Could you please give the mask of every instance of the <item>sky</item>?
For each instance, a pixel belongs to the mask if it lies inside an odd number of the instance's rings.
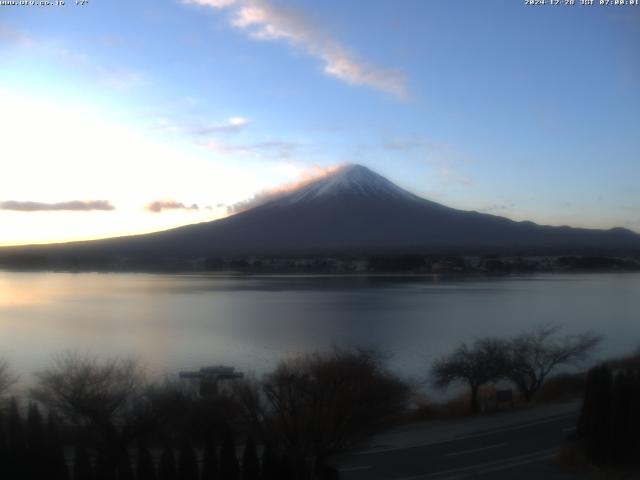
[[[521,1],[452,2],[415,0],[285,0],[66,0],[63,5],[0,5],[0,245],[56,242],[149,232],[224,217],[242,200],[347,163],[364,164],[411,192],[449,206],[546,224],[606,228],[621,226],[640,232],[640,6],[564,5],[527,6]]]

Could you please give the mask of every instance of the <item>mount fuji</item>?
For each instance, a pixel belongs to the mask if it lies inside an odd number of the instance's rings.
[[[149,262],[173,260],[192,260],[217,256],[298,255],[400,253],[504,254],[517,252],[525,254],[640,251],[640,235],[622,228],[603,230],[539,225],[528,221],[518,222],[503,217],[450,208],[414,195],[364,166],[348,165],[292,190],[271,197],[262,204],[222,219],[149,234],[84,242],[0,249],[0,259],[21,252],[53,258],[72,257],[77,259],[102,258]]]

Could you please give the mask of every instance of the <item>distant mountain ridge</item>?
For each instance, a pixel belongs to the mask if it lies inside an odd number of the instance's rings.
[[[574,253],[585,250],[603,252],[640,251],[640,235],[622,228],[606,230],[544,226],[529,222],[518,222],[502,217],[470,211],[457,210],[419,197],[401,188],[382,176],[361,165],[348,165],[291,191],[283,193],[261,205],[222,219],[149,234],[93,241],[41,246],[2,248],[0,252],[0,262],[9,255],[26,254],[55,259],[68,258],[81,262],[88,259],[116,259],[120,262],[144,263],[194,260],[219,256],[262,256],[322,255],[347,253],[370,254],[440,253],[465,254],[519,252],[530,254],[556,252]]]

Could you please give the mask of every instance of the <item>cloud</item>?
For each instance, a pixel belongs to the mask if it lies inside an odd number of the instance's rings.
[[[84,201],[74,200],[72,201],[53,203],[49,203],[29,201],[6,201],[0,202],[0,209],[26,212],[45,211],[92,211],[96,210],[103,211],[111,211],[116,209],[108,201],[104,200]]]
[[[299,145],[298,143],[277,140],[251,143],[245,144],[237,144],[219,141],[220,140],[209,140],[204,146],[209,149],[221,154],[247,155],[258,154],[265,157],[279,159],[288,159],[292,157],[294,151]]]
[[[266,191],[255,194],[252,198],[235,203],[231,205],[227,205],[226,209],[228,215],[233,215],[260,206],[278,198],[284,194],[281,192],[274,192]]]
[[[217,133],[231,133],[236,132],[248,126],[250,121],[246,118],[239,116],[228,118],[225,122],[207,126],[193,127],[192,132],[197,135],[203,135]]]
[[[165,113],[151,111],[145,113],[145,117],[149,119],[151,128],[155,130],[159,130],[171,134],[181,134],[192,138],[198,143],[202,145],[207,139],[202,137],[213,137],[236,133],[248,127],[250,120],[242,116],[232,116],[221,122],[215,122],[207,121],[202,114],[194,114],[181,112],[177,114]],[[215,143],[215,139],[210,141]]]
[[[145,207],[147,211],[155,213],[159,213],[165,210],[199,210],[199,206],[195,203],[188,206],[183,203],[172,200],[167,200],[163,201],[154,201]]]
[[[314,25],[298,11],[273,5],[266,0],[182,0],[186,4],[193,4],[218,9],[229,9],[232,14],[231,22],[234,27],[245,32],[256,40],[271,41],[284,41],[297,48],[322,61],[324,73],[352,85],[365,86],[392,95],[401,100],[408,100],[409,94],[403,76],[399,71],[381,68],[364,62],[337,41]]]
[[[261,141],[245,142],[231,140],[230,136],[245,129],[252,123],[248,118],[241,116],[233,116],[216,123],[206,122],[202,114],[193,115],[187,114],[177,115],[175,119],[169,114],[150,111],[145,114],[149,120],[151,129],[164,132],[173,135],[184,135],[200,147],[222,155],[252,156],[261,158],[282,160],[292,158],[296,150],[303,145],[299,142],[275,139],[269,139]]]
[[[227,205],[227,213],[230,215],[242,212],[259,206],[282,197],[289,193],[330,174],[341,168],[341,164],[324,168],[322,167],[314,166],[302,172],[295,181],[270,189],[265,190],[256,194],[251,198],[231,205]]]

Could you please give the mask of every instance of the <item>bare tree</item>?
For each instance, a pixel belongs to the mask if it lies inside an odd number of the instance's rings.
[[[441,388],[445,388],[454,383],[459,382],[466,383],[470,389],[470,408],[473,413],[480,412],[478,395],[480,387],[489,382],[498,380],[506,375],[508,362],[508,346],[505,341],[495,338],[477,339],[470,347],[464,342],[451,354],[440,359],[433,365],[431,373],[436,385]]]
[[[33,391],[34,397],[46,403],[75,423],[100,423],[107,422],[116,425],[121,420],[132,400],[140,391],[143,381],[142,371],[134,360],[126,359],[109,359],[102,361],[94,358],[73,353],[66,353],[56,358],[51,367],[37,374],[38,384]]]
[[[128,442],[145,431],[154,427],[157,417],[147,396],[147,388],[142,370],[136,361],[128,359],[115,359],[99,360],[94,358],[71,353],[56,357],[51,367],[37,374],[37,386],[31,391],[34,397],[62,415],[70,422],[80,427],[84,427],[92,434],[109,465],[115,468]]]
[[[12,385],[17,381],[16,377],[11,374],[9,363],[4,359],[0,359],[0,396],[7,392]]]
[[[515,384],[525,401],[531,401],[550,373],[557,367],[561,365],[574,364],[586,360],[601,341],[601,337],[590,332],[575,336],[555,337],[562,326],[544,325],[530,330],[512,339],[509,346],[509,367],[507,377]]]
[[[357,441],[361,435],[387,417],[399,413],[405,408],[410,388],[384,368],[381,358],[370,350],[346,349],[335,349],[330,353],[310,355],[281,362],[273,373],[261,384],[246,385],[239,389],[244,403],[249,411],[249,418],[260,425],[266,440],[284,447],[299,477],[304,478],[309,469],[319,467],[328,455],[338,452]]]

